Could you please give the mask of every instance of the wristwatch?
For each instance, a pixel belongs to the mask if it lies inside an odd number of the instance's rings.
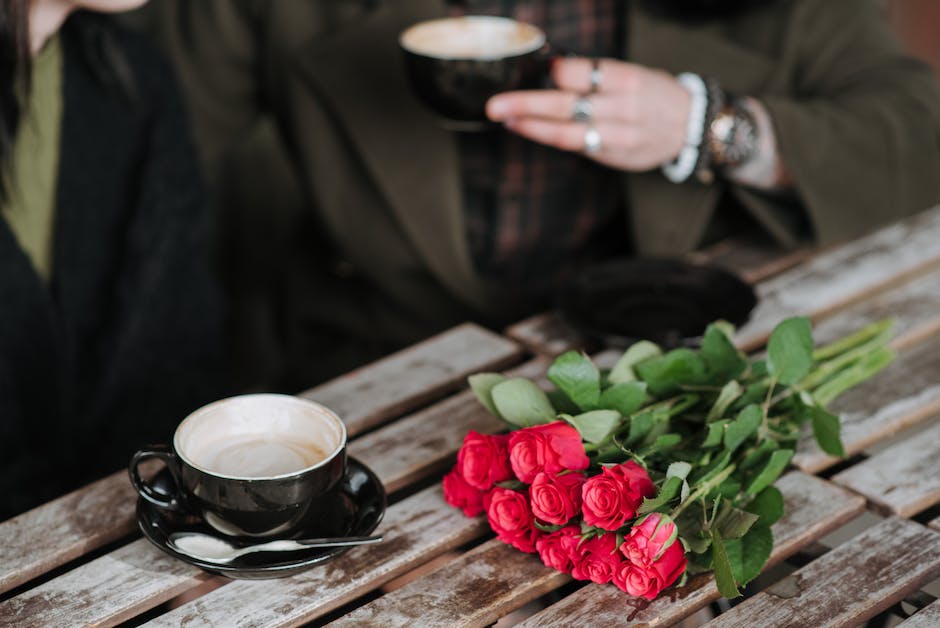
[[[709,124],[706,140],[710,166],[718,170],[736,167],[748,161],[756,153],[757,143],[756,122],[751,112],[740,100],[729,100],[717,112]]]

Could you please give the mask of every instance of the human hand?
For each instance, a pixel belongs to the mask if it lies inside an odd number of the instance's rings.
[[[691,101],[691,95],[671,74],[639,65],[611,59],[601,59],[598,66],[600,80],[596,90],[591,93],[593,60],[586,58],[562,58],[552,66],[552,76],[558,89],[508,92],[494,96],[487,102],[487,114],[491,120],[501,122],[511,131],[538,142],[565,150],[582,152],[595,161],[624,171],[640,171],[652,169],[676,158],[684,144]],[[574,121],[573,116],[576,103],[583,96],[590,102],[591,114],[588,121]],[[586,151],[586,135],[592,127],[600,137],[600,144],[595,151]]]

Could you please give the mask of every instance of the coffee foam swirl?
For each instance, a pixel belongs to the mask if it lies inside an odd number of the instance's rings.
[[[467,16],[456,18],[448,18],[418,23],[405,30],[400,37],[400,43],[403,48],[416,54],[443,59],[469,59],[490,60],[521,55],[537,50],[545,43],[545,34],[535,26],[506,18],[486,16]]]

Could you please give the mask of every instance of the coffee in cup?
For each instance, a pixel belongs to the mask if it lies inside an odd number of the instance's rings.
[[[178,512],[199,515],[212,527],[226,535],[255,537],[287,536],[305,526],[311,517],[324,518],[333,501],[331,493],[346,471],[346,428],[336,414],[320,404],[292,396],[273,394],[251,394],[217,401],[195,411],[181,422],[174,434],[172,447],[165,445],[152,446],[134,453],[129,466],[131,480],[141,497],[157,507]],[[176,484],[176,492],[166,496],[140,477],[139,463],[149,458],[159,458],[165,463]]]
[[[478,124],[486,121],[485,104],[490,97],[501,92],[522,89],[533,89],[541,86],[549,68],[545,33],[535,26],[507,18],[488,16],[465,16],[432,20],[415,24],[401,33],[398,41],[404,57],[405,70],[418,97],[435,112],[447,120],[462,123]]]

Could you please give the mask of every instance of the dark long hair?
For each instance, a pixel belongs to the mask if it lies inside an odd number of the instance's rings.
[[[28,17],[29,0],[1,0],[0,5],[0,172],[5,167],[10,158],[14,140],[20,117],[23,99],[28,92],[31,61],[29,42]],[[4,198],[5,194],[2,177],[0,177],[0,199]]]

